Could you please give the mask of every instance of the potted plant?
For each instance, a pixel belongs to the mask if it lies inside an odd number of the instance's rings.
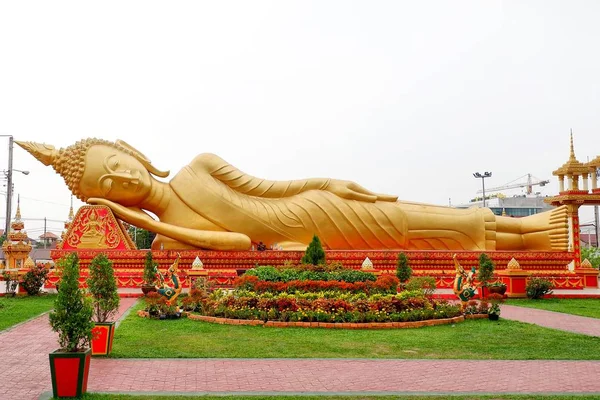
[[[151,292],[156,292],[156,283],[157,263],[153,261],[152,252],[148,251],[146,254],[143,275],[143,283],[141,287],[144,294],[145,295]]]
[[[89,276],[87,280],[88,290],[92,297],[95,323],[94,322],[93,335],[91,346],[93,356],[98,355],[108,355],[112,349],[112,345],[115,327],[115,323],[107,320],[118,311],[120,301],[113,269],[112,263],[104,253],[99,254],[91,261],[89,269]]]
[[[81,397],[87,390],[87,386],[91,353],[89,346],[92,335],[93,324],[91,319],[93,314],[91,298],[85,295],[83,290],[79,286],[79,259],[76,253],[71,253],[59,261],[63,272],[60,283],[61,289],[58,293],[54,306],[54,310],[49,315],[50,324],[53,330],[59,334],[58,341],[60,348],[49,355],[53,392],[54,397]]]
[[[499,319],[500,311],[500,303],[504,300],[502,295],[494,293],[488,296],[488,300],[490,304],[489,308],[488,309],[488,316],[489,320],[497,320]]]
[[[479,269],[477,277],[481,288],[481,297],[483,298],[487,297],[485,291],[488,285],[488,282],[492,280],[494,271],[494,265],[491,259],[484,253],[482,253],[479,258]]]

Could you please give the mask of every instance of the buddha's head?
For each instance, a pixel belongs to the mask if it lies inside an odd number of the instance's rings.
[[[67,148],[56,150],[53,146],[31,142],[15,142],[34,156],[45,165],[52,165],[56,172],[62,176],[72,193],[84,202],[93,197],[104,198],[126,206],[136,205],[146,198],[151,189],[153,181],[152,175],[167,178],[169,171],[160,171],[150,164],[150,160],[137,150],[123,141],[117,139],[115,143],[99,139],[84,139]]]

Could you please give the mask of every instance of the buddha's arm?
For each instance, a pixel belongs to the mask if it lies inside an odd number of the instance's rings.
[[[198,230],[180,227],[158,221],[152,218],[141,209],[134,207],[129,208],[105,199],[95,198],[89,198],[88,203],[108,206],[119,218],[130,224],[196,247],[217,250],[245,250],[249,249],[251,245],[251,241],[249,237],[243,234],[234,232],[222,232]]]
[[[325,190],[344,198],[368,202],[383,201],[397,201],[397,196],[383,195],[374,193],[353,182],[326,178],[314,178],[284,181],[274,181],[254,177],[241,171],[214,154],[202,154],[193,161],[199,164],[214,178],[225,184],[237,192],[252,196],[268,198],[279,198],[293,196],[309,190]]]

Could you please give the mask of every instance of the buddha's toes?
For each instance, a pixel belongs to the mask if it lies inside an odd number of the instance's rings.
[[[565,251],[568,249],[569,233],[568,223],[567,206],[560,206],[552,211],[549,220],[549,233],[552,250],[561,250]]]

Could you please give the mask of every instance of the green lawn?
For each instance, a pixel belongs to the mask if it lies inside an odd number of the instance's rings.
[[[485,320],[469,320],[457,324],[413,329],[367,330],[337,330],[314,328],[275,328],[213,324],[185,319],[173,320],[155,320],[140,318],[135,311],[143,306],[140,301],[116,331],[112,357],[121,358],[329,358],[401,358],[424,359],[545,359],[600,360],[600,338],[569,333],[502,319],[496,322]]]
[[[260,395],[252,396],[179,396],[173,395],[169,396],[157,395],[126,395],[104,394],[92,394],[88,393],[82,398],[85,400],[184,400],[192,399],[213,400],[322,400],[390,400],[398,398],[405,400],[439,400],[445,398],[449,398],[455,400],[555,400],[587,400],[598,399],[598,396],[550,395],[551,396],[537,395],[464,395],[455,396],[446,394],[434,396],[415,396],[411,395],[401,396],[357,396],[353,395],[343,396],[293,396],[264,396]]]
[[[532,300],[528,299],[510,299],[506,301],[506,304],[518,306],[535,308],[564,313],[595,318],[600,318],[600,299],[567,299],[549,298],[547,299]]]
[[[52,309],[55,301],[56,295],[41,295],[39,296],[0,297],[0,331],[8,328],[16,324],[30,319]]]

